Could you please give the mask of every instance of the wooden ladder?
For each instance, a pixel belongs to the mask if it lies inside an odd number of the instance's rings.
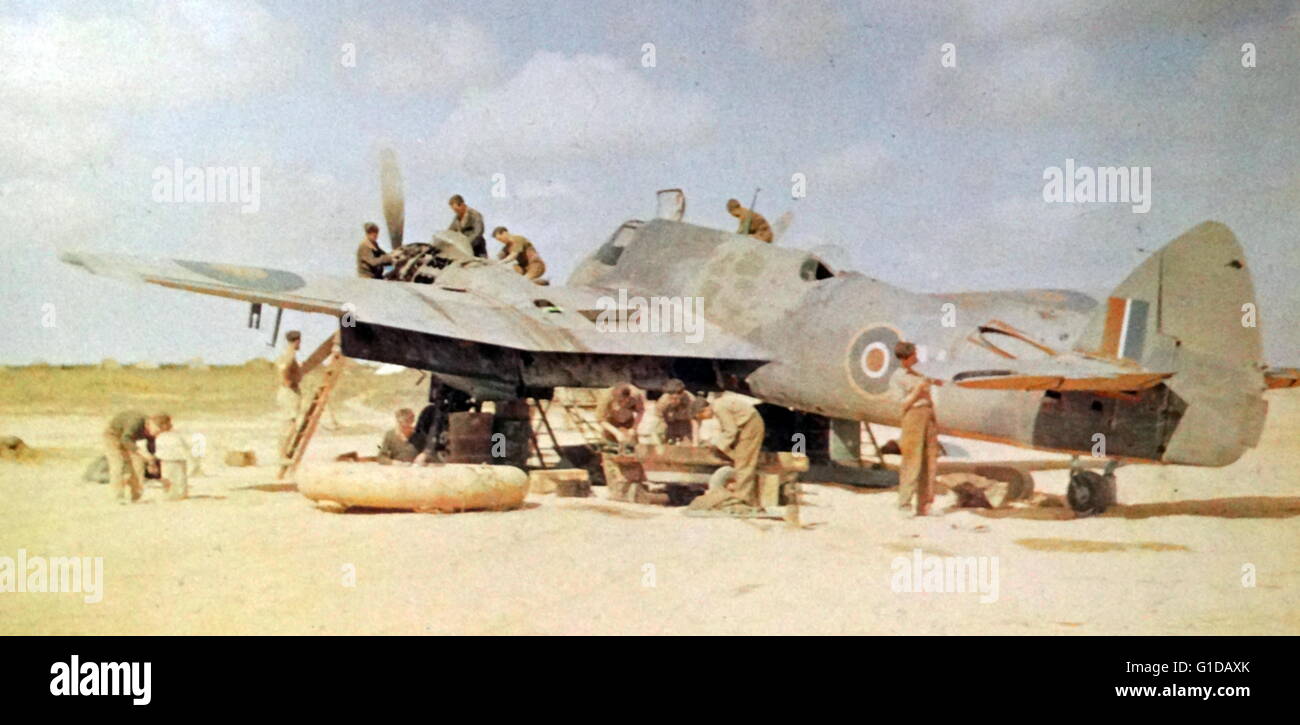
[[[565,415],[571,426],[582,435],[585,443],[591,450],[598,451],[602,448],[604,440],[603,434],[599,424],[588,420],[584,414],[583,407],[572,399],[571,392],[561,400],[552,400],[552,404],[559,402]]]
[[[287,451],[276,480],[282,480],[296,469],[301,460],[325,410],[330,396],[347,363],[347,359],[341,353],[334,356],[325,368],[322,382],[317,388],[308,407],[301,420]],[[340,334],[336,333],[324,341],[301,366],[303,377],[322,363],[338,345]]]

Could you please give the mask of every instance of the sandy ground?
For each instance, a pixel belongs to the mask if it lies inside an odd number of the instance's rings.
[[[270,462],[272,422],[264,416],[179,415],[179,430],[204,432],[211,444],[207,475],[191,479],[193,499],[169,503],[152,487],[140,505],[111,504],[106,487],[78,480],[104,417],[47,408],[25,414],[17,403],[4,406],[0,434],[18,435],[44,454],[37,463],[0,462],[0,555],[103,557],[103,601],[90,604],[74,593],[0,593],[1,634],[413,634],[917,633],[922,634],[1300,634],[1300,438],[1300,395],[1271,395],[1272,412],[1262,445],[1228,469],[1129,467],[1120,470],[1120,505],[1101,517],[1073,521],[1066,510],[957,511],[922,519],[900,517],[893,492],[807,484],[803,529],[777,521],[699,520],[684,517],[681,509],[603,500],[532,495],[522,511],[447,515],[321,513],[290,486],[274,481],[274,467],[224,468],[219,451],[251,444]],[[926,556],[991,557],[997,564],[997,600],[984,603],[976,592],[895,592],[896,559],[910,562],[916,548]],[[318,434],[308,458],[322,461],[347,450],[372,451],[389,414],[353,396],[335,410],[342,428]],[[953,450],[988,459],[1023,459],[1035,453],[957,440]],[[1039,491],[1064,493],[1065,472],[1036,473]],[[1255,586],[1243,586],[1243,567],[1254,570]]]

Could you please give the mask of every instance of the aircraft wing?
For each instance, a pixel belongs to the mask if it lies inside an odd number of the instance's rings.
[[[283,270],[172,259],[154,259],[134,256],[65,252],[59,258],[94,274],[214,296],[340,317],[351,314],[359,322],[449,338],[529,351],[764,361],[771,357],[753,345],[696,317],[689,329],[645,330],[613,330],[597,321],[607,301],[600,290],[536,285],[504,267],[489,266],[448,270],[448,284],[421,284],[351,277],[309,276]]]
[[[1152,387],[1172,376],[1172,372],[1150,371],[1137,367],[1089,357],[1064,355],[1042,359],[1028,360],[1008,359],[990,367],[977,367],[946,362],[930,362],[917,365],[918,371],[932,378],[952,383],[960,387],[979,389],[1036,391],[1040,390],[1110,392],[1136,391]]]

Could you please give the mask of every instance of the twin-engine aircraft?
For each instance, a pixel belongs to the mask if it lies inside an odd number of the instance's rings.
[[[287,270],[67,251],[61,259],[90,273],[338,318],[345,356],[422,369],[481,400],[549,396],[555,387],[605,387],[625,380],[654,391],[673,377],[695,390],[735,389],[771,404],[834,419],[898,425],[899,397],[889,382],[899,365],[892,351],[897,340],[909,340],[920,348],[919,371],[942,383],[933,390],[940,433],[1123,462],[1226,466],[1258,442],[1266,415],[1265,390],[1298,385],[1297,370],[1270,368],[1263,359],[1253,284],[1242,248],[1225,224],[1202,222],[1152,255],[1103,300],[1064,290],[920,294],[851,271],[834,269],[813,254],[681,221],[685,199],[675,190],[661,193],[659,218],[627,221],[579,265],[564,285],[538,285],[506,267],[473,258],[467,238],[441,231],[428,246],[440,253],[421,283],[300,274]],[[1077,512],[1096,513],[1109,503],[1101,477],[1079,469],[1071,478],[1069,500]],[[393,243],[401,244],[401,193],[385,182],[385,211]]]

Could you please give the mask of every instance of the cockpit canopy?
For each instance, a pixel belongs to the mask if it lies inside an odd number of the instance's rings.
[[[597,260],[606,265],[612,266],[616,265],[624,250],[635,237],[638,230],[645,226],[645,221],[633,219],[622,224],[598,250],[595,256]],[[836,276],[835,271],[817,255],[809,253],[805,258],[800,269],[800,277],[810,281],[826,279]]]
[[[624,250],[635,236],[637,230],[644,226],[644,221],[632,219],[626,222],[617,229],[603,246],[599,248],[595,257],[600,263],[610,266],[616,265]]]

